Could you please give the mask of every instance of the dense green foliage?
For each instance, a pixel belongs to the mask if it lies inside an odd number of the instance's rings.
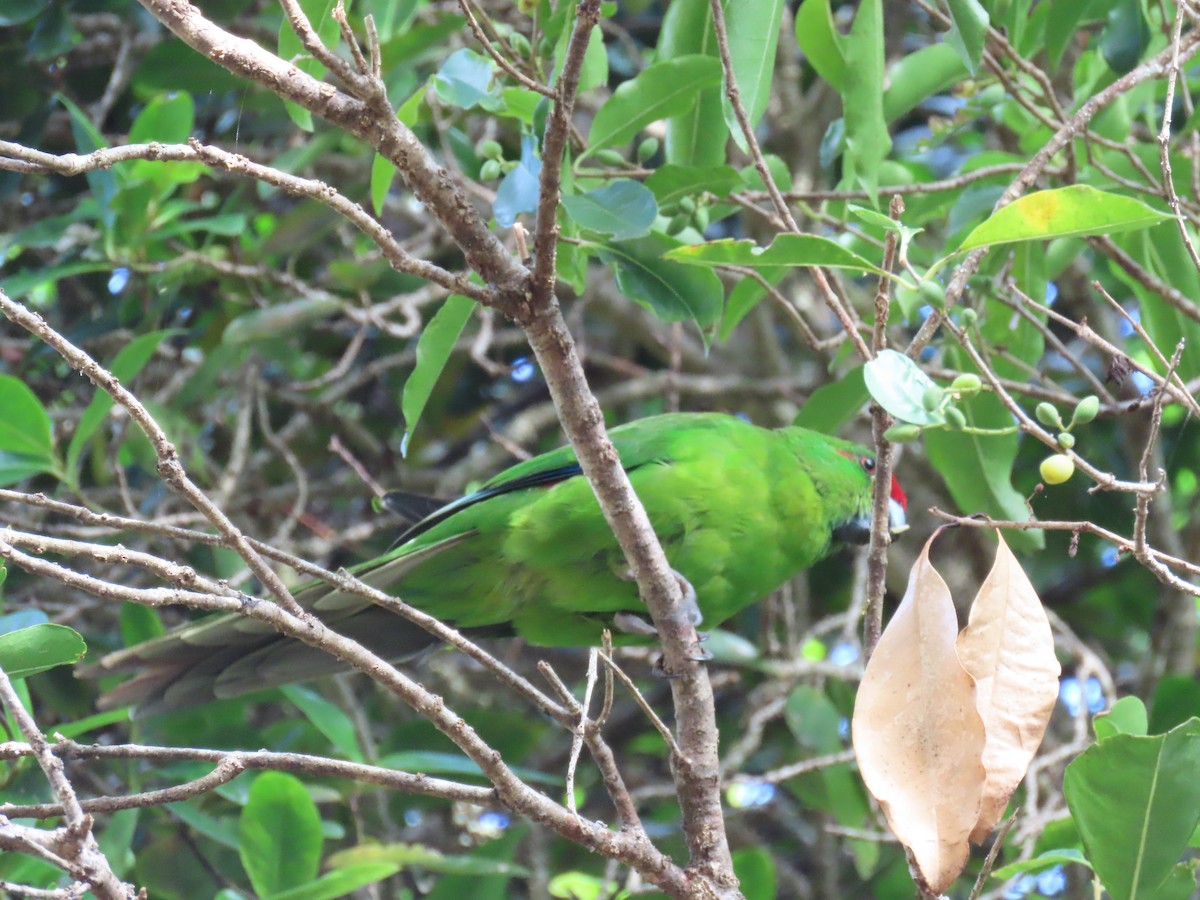
[[[1054,616],[1064,693],[997,867],[1010,878],[1060,865],[1075,896],[1091,896],[1093,870],[1114,897],[1189,897],[1195,879],[1179,862],[1200,817],[1195,781],[1199,429],[1193,419],[1200,387],[1200,148],[1193,12],[1162,4],[1123,0],[952,0],[944,4],[727,1],[728,44],[742,109],[730,101],[707,0],[605,4],[583,60],[558,209],[558,294],[609,425],[675,409],[737,413],[765,426],[795,423],[871,444],[871,398],[890,414],[914,532],[890,548],[889,609],[922,542],[947,514],[995,518]],[[562,443],[554,406],[521,330],[496,312],[421,276],[332,206],[220,162],[143,157],[64,176],[37,156],[194,139],[331,188],[373,215],[408,256],[482,283],[444,227],[374,147],[193,52],[132,0],[0,1],[0,170],[0,288],[114,373],[166,431],[189,475],[246,534],[333,570],[383,553],[404,525],[372,505],[373,484],[451,498],[522,457]],[[647,880],[511,812],[302,770],[249,773],[178,802],[97,814],[100,845],[117,875],[159,898],[334,898],[365,886],[381,897],[612,897]],[[787,766],[843,750],[860,658],[867,557],[845,550],[710,636],[730,842],[745,897],[911,897],[910,873],[847,760],[796,775]],[[94,714],[98,685],[72,677],[84,635],[90,660],[194,617],[179,605],[153,610],[26,571],[10,557],[1,589],[0,660],[45,732],[84,742],[305,753],[485,785],[481,772],[425,718],[364,679],[328,680],[131,722],[124,710]],[[372,15],[389,103],[518,258],[530,252],[550,100],[535,88],[558,83],[576,11],[573,4],[354,0],[348,22],[361,43]],[[233,549],[165,528],[214,529],[160,477],[156,449],[126,412],[30,333],[5,323],[0,332],[0,520],[19,533],[142,550],[254,595],[267,595]],[[561,801],[573,737],[463,655],[444,650],[408,667],[534,787]],[[682,863],[687,853],[662,735],[619,683],[605,731],[652,841]],[[72,760],[67,770],[81,796],[122,796],[203,777],[212,759]],[[324,76],[274,2],[198,0],[210,20]],[[163,573],[134,559],[6,538],[12,546],[128,590],[164,585]],[[542,658],[582,697],[588,653],[495,642],[495,655],[538,684]],[[956,548],[941,565],[958,598],[985,575],[994,545],[985,529],[962,527],[941,541]],[[3,763],[0,814],[52,799],[41,769],[29,757]],[[671,721],[671,691],[647,648],[629,647],[619,659],[659,715]],[[585,819],[617,822],[598,771],[583,754],[573,796]],[[70,881],[44,858],[4,853],[0,881],[50,888]],[[352,58],[327,0],[301,2],[325,44]],[[37,496],[156,525],[146,530],[49,508]],[[485,54],[468,16],[512,71]],[[1061,885],[1047,878],[1018,889],[1053,894]],[[1147,836],[1132,852],[1111,831]],[[1097,786],[1112,786],[1112,805],[1094,804]],[[1169,80],[1174,45],[1182,77]]]

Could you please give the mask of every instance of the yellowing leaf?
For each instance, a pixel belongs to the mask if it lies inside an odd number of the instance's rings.
[[[956,650],[958,624],[948,586],[928,561],[928,542],[911,570],[907,591],[868,663],[857,695],[852,730],[853,744],[864,783],[881,805],[891,829],[910,853],[930,890],[941,894],[960,873],[969,855],[968,837],[977,823],[986,772],[981,761],[985,742],[984,727],[976,708],[975,684],[959,662]]]
[[[976,682],[978,708],[987,736],[982,758],[987,774],[980,815],[970,839],[978,844],[992,831],[1002,815],[1011,794],[1023,778],[1041,742],[1057,697],[1061,669],[1054,652],[1054,643],[1049,621],[1033,586],[1000,535],[995,562],[972,606],[968,622],[958,641],[958,654],[963,666]]]
[[[1073,185],[1068,187],[1030,193],[999,209],[969,234],[958,248],[960,252],[984,246],[1034,240],[1048,240],[1056,237],[1110,234],[1149,227],[1170,218],[1139,200],[1121,195],[1098,190],[1087,185]]]

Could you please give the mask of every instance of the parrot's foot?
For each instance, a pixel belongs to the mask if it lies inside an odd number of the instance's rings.
[[[675,578],[681,590],[682,597],[680,612],[686,622],[693,626],[699,626],[703,621],[703,615],[698,605],[696,591],[687,578],[672,568],[671,573]],[[630,613],[618,613],[614,620],[614,624],[618,629],[626,633],[656,636],[657,632],[645,620]],[[621,617],[636,619],[639,625],[629,628],[624,628],[618,621]],[[623,580],[633,581],[634,577],[631,569],[626,569],[620,576]],[[641,630],[645,628],[650,630]]]
[[[613,625],[620,633],[650,637],[657,637],[658,633],[652,623],[634,613],[620,612],[613,616]]]

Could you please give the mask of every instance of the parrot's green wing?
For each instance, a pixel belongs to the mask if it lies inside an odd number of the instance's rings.
[[[765,430],[734,417],[712,414],[667,414],[612,429],[611,438],[673,566],[694,588],[707,626],[715,626],[826,554],[834,537],[861,541],[867,532],[872,463],[862,447],[802,429]],[[512,466],[469,495],[437,507],[429,499],[398,494],[385,504],[413,522],[389,553],[351,569],[358,578],[473,636],[517,634],[538,645],[594,645],[619,612],[645,613],[621,553],[570,447],[564,447]],[[271,632],[264,624],[236,615],[207,620],[102,659],[102,670],[138,670],[138,676],[104,697],[105,706],[136,702],[142,714],[317,676],[342,668],[332,656]],[[424,630],[361,598],[313,581],[294,591],[298,601],[336,629],[390,660],[408,659],[434,642]]]

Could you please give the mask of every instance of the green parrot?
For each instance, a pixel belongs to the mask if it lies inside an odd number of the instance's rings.
[[[698,620],[715,627],[826,555],[835,540],[863,543],[869,538],[874,460],[865,447],[801,428],[763,429],[731,415],[680,412],[647,418],[612,429],[610,437],[661,541],[671,566],[691,587]],[[351,570],[362,580],[464,631],[469,636],[519,636],[538,646],[598,645],[604,628],[632,631],[627,622],[644,609],[623,557],[570,447],[563,447],[510,467],[470,494],[448,503],[408,494],[388,494],[384,505],[415,521],[388,552]],[[220,615],[102,658],[100,671],[134,671],[138,675],[100,698],[104,708],[134,703],[142,716],[333,673],[345,668],[336,658],[273,631],[267,624],[238,615]],[[343,593],[319,581],[298,587],[295,598],[337,630],[394,662],[412,658],[436,642],[426,631],[358,596]],[[905,494],[893,478],[889,524],[896,531],[904,524]]]

